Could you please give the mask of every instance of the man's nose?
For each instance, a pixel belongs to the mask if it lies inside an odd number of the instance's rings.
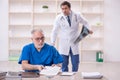
[[[39,41],[40,43],[44,41],[40,39]]]

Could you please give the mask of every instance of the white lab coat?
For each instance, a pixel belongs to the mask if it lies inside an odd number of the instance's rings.
[[[59,50],[60,54],[69,55],[69,53],[70,47],[71,47],[73,54],[74,55],[79,54],[79,43],[74,44],[75,39],[79,36],[80,33],[79,28],[79,23],[81,23],[86,26],[89,26],[86,20],[84,20],[86,19],[82,17],[82,15],[75,13],[71,11],[72,15],[71,23],[71,27],[70,27],[68,22],[66,18],[67,17],[62,14],[62,13],[57,16],[55,20],[54,25],[51,36],[51,43],[55,43],[58,33],[59,33]]]

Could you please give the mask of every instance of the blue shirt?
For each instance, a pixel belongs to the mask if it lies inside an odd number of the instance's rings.
[[[63,58],[62,57],[59,53],[54,47],[49,45],[45,43],[43,47],[42,47],[40,51],[38,51],[35,47],[33,43],[29,44],[23,47],[22,53],[19,59],[18,63],[21,64],[23,60],[27,60],[29,64],[36,65],[51,66],[52,64],[56,64],[61,63],[63,62]],[[28,70],[31,71],[39,71],[37,70]]]

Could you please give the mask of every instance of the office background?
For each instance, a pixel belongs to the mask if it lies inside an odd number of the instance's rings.
[[[103,5],[105,5],[104,9],[105,7],[104,14],[104,23],[105,21],[104,26],[104,54],[105,52],[104,56],[104,60],[107,62],[116,62],[120,61],[120,48],[119,50],[120,44],[120,35],[119,37],[120,31],[119,32],[120,26],[120,18],[119,13],[120,15],[120,8],[119,10],[120,4],[119,6],[120,1],[118,0],[104,0],[105,4]],[[0,59],[0,61],[7,61],[8,59],[9,54],[7,53],[9,53],[8,50],[8,32],[9,34],[8,29],[8,22],[9,24],[8,20],[9,22],[8,17],[8,0],[0,0],[0,56],[1,54]]]

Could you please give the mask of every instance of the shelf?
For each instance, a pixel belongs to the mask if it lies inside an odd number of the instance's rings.
[[[32,42],[32,40],[28,38],[22,38],[18,37],[20,38],[10,38],[9,41],[9,49],[16,51],[15,50],[15,49],[18,50],[22,50],[23,46]]]
[[[50,11],[55,12],[57,12],[55,10],[57,9],[56,5],[56,1],[54,0],[55,1],[51,0],[53,1],[49,0],[45,1],[38,0],[34,0],[34,10],[35,14],[37,12],[46,12],[44,13],[48,12],[52,12]],[[45,4],[46,6],[47,4],[48,8],[47,10],[42,8]],[[48,1],[48,2],[47,3],[47,1]]]
[[[84,38],[84,40],[100,40],[104,38],[102,37],[88,37]]]
[[[17,12],[9,12],[10,16],[12,14],[33,14],[30,12],[21,12],[15,11]]]
[[[42,25],[51,24],[49,25],[53,24],[55,17],[55,15],[43,14],[39,15],[34,15],[34,25]],[[45,17],[44,18],[44,16],[45,16]]]
[[[83,15],[104,15],[103,12],[82,12]]]
[[[21,12],[19,11],[26,12],[31,12],[32,11],[32,7],[31,0],[9,0],[9,12]]]
[[[16,59],[17,60],[19,55],[16,57],[17,54],[20,54],[23,47],[23,46],[32,42],[31,37],[31,30],[35,28],[40,28],[44,31],[45,35],[45,42],[49,44],[51,44],[50,40],[51,34],[53,27],[54,21],[56,17],[61,11],[60,5],[63,0],[9,0],[9,7],[8,11],[9,19],[9,25],[8,31],[9,35],[9,54],[12,54],[13,56],[10,55],[9,57],[14,60]],[[103,51],[104,31],[104,0],[69,0],[69,1],[71,4],[71,9],[75,12],[81,12],[86,19],[87,19],[89,23],[91,28],[89,28],[93,31],[93,35],[89,35],[80,42],[80,47],[79,45],[81,52],[80,50],[81,57],[80,55],[81,61],[82,62],[96,62],[96,52],[99,51]],[[59,40],[58,37],[55,46],[58,50],[59,43]],[[48,6],[48,9],[46,10],[42,8],[44,4]],[[15,53],[15,57],[14,55]]]
[[[53,26],[53,24],[51,23],[45,23],[47,24],[43,23],[39,24],[38,23],[34,23],[33,27],[37,27],[44,26],[44,27]]]
[[[27,25],[31,25],[32,20],[31,19],[31,14],[13,14],[9,15],[10,20],[10,24],[8,25],[20,25],[18,24],[25,25],[23,24]]]
[[[10,22],[9,26],[14,26],[19,27],[22,26],[20,27],[29,26],[31,27],[32,25],[31,24],[19,23],[14,23]]]
[[[92,25],[90,26],[93,28],[103,28],[103,26],[100,22],[100,24]]]
[[[87,15],[104,15],[103,5],[104,5],[102,0],[94,0],[96,1],[88,0],[84,0],[80,3],[82,4],[82,8],[81,9],[82,13],[86,14]]]
[[[48,15],[54,14],[55,16],[56,12],[44,11],[46,12],[34,12],[34,14],[39,14],[37,15],[42,14],[50,14]]]
[[[102,51],[102,49],[81,49],[81,51],[84,51],[87,52],[85,51],[90,52]]]
[[[22,50],[22,49],[15,48],[13,49],[9,49],[9,51],[18,51],[18,52]]]
[[[31,39],[31,37],[29,36],[10,36],[10,39]]]
[[[82,59],[81,57],[81,62],[96,62],[96,51],[95,53],[91,53],[91,55],[89,51],[88,53],[82,53],[82,57],[81,55]]]

